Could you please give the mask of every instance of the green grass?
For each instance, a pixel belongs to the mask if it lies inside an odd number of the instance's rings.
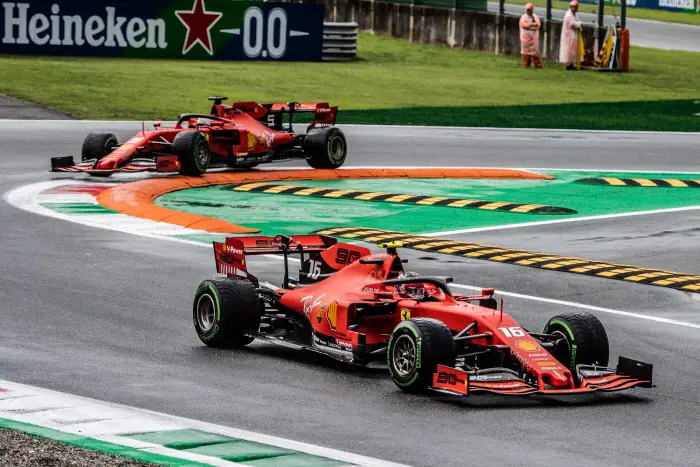
[[[653,20],[666,22],[670,22],[694,25],[700,25],[700,14],[687,12],[678,12],[662,10],[654,10],[641,8],[627,7],[627,17],[632,18]],[[534,4],[536,8],[535,12],[543,18],[546,12],[547,0],[508,0],[506,3],[524,5],[530,2]],[[590,13],[597,14],[597,5],[579,3],[579,13]],[[607,15],[615,15],[619,18],[621,13],[620,6],[605,5],[604,12]],[[569,6],[569,1],[562,1],[552,0],[552,9],[568,10]],[[634,29],[630,32],[634,36]]]
[[[367,110],[349,110],[339,114],[337,124],[388,124],[488,127],[535,128],[608,130],[696,132],[700,130],[700,111],[700,101],[690,100],[676,100],[672,101],[650,101],[606,103],[584,103],[526,106],[445,107],[438,109],[431,107],[425,107]]]
[[[700,53],[673,52],[633,47],[631,51],[631,71],[627,73],[566,72],[559,63],[547,62],[543,70],[523,69],[520,58],[496,56],[486,53],[407,43],[403,40],[361,34],[359,40],[360,60],[348,63],[285,63],[215,62],[98,58],[0,57],[0,93],[36,102],[81,118],[114,119],[171,119],[186,111],[201,112],[209,110],[208,96],[224,94],[235,100],[278,101],[328,101],[341,107],[340,122],[355,115],[354,121],[463,125],[506,124],[529,127],[529,114],[546,116],[553,124],[570,121],[572,115],[581,114],[583,126],[596,118],[592,113],[610,119],[621,104],[601,105],[591,108],[576,105],[583,102],[610,103],[622,101],[674,101],[700,98]],[[662,113],[681,112],[685,129],[697,122],[692,100],[683,104],[666,106]],[[649,120],[649,124],[671,127],[677,122],[662,115]],[[365,112],[374,109],[385,109],[380,112]],[[557,108],[555,104],[574,104]],[[502,106],[523,106],[516,109]]]

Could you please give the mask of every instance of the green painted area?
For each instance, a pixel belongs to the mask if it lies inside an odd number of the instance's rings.
[[[81,215],[104,214],[117,214],[118,212],[104,207],[100,205],[88,203],[41,203],[42,207],[48,208],[60,213],[71,215]]]
[[[211,456],[246,465],[261,466],[296,467],[325,467],[346,466],[351,465],[345,462],[286,449],[273,446],[194,429],[175,430],[132,434],[128,437],[142,441],[161,445],[195,454]]]
[[[553,216],[430,206],[407,205],[339,199],[323,199],[289,195],[258,194],[232,191],[230,185],[184,190],[167,194],[157,199],[156,204],[166,208],[218,218],[237,224],[260,229],[263,234],[299,234],[334,226],[359,226],[415,233],[423,233],[551,220]],[[589,177],[656,178],[696,179],[699,174],[683,174],[550,171],[556,180],[460,179],[390,179],[309,181],[293,182],[297,185],[441,196],[563,206],[576,210],[577,214],[557,215],[555,219],[560,219],[700,205],[700,190],[669,188],[641,188],[588,185],[574,183],[577,179]],[[185,237],[192,240],[209,242],[224,236],[197,235]]]
[[[157,454],[120,445],[47,428],[7,419],[0,418],[0,428],[4,428],[23,432],[35,436],[46,438],[80,447],[81,448],[94,450],[110,454],[122,456],[145,462],[174,467],[211,467],[211,465]]]
[[[242,462],[272,458],[278,458],[281,464],[288,455],[296,454],[296,452],[276,447],[243,440],[233,440],[228,442],[209,445],[188,449],[186,451],[192,453],[217,457],[236,462]]]
[[[184,429],[180,430],[172,430],[142,433],[130,434],[127,437],[154,444],[159,444],[172,449],[184,450],[209,445],[231,441],[233,438],[226,436],[194,429]]]

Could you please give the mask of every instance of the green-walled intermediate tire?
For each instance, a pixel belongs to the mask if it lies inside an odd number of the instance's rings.
[[[576,365],[582,364],[589,365],[607,366],[609,359],[609,341],[603,325],[595,315],[585,312],[575,312],[555,316],[549,320],[544,329],[545,334],[559,334],[566,339],[566,345],[560,345],[553,349],[552,354],[571,371],[576,379]]]
[[[246,280],[237,280],[217,277],[202,282],[196,292],[193,305],[193,320],[196,331],[201,341],[208,346],[219,348],[229,348],[242,347],[252,342],[260,326],[261,308],[257,292],[253,284]]]
[[[390,376],[398,388],[408,393],[424,393],[432,382],[433,376],[439,364],[454,367],[455,363],[455,353],[453,337],[451,332],[445,324],[438,320],[425,318],[415,318],[403,321],[395,328],[389,341],[387,358]]]
[[[184,175],[193,176],[201,176],[208,168],[210,160],[210,153],[208,141],[202,133],[196,130],[186,130],[178,133],[173,140],[172,149],[173,153],[177,156],[180,163],[180,173]]]
[[[342,131],[335,127],[325,127],[310,130],[304,138],[303,149],[307,159],[307,163],[312,167],[318,169],[334,169],[343,165],[347,155],[347,142]]]

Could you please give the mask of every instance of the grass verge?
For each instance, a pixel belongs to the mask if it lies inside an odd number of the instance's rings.
[[[700,26],[700,14],[687,12],[679,12],[663,10],[656,10],[641,8],[629,7],[627,10],[627,18],[643,19]],[[546,10],[547,0],[508,0],[507,3],[522,5],[532,2],[536,8],[536,13],[543,17]],[[597,14],[597,5],[580,3],[579,8],[579,12]],[[619,17],[621,13],[619,5],[615,6],[605,5],[604,12],[606,15],[613,15]],[[568,10],[569,6],[569,1],[562,1],[552,0],[552,9]]]
[[[359,38],[360,60],[348,63],[287,63],[215,62],[98,58],[0,57],[0,93],[39,103],[81,118],[106,119],[171,119],[185,111],[204,112],[209,109],[208,95],[227,95],[233,100],[280,101],[328,101],[341,107],[341,121],[350,122],[498,126],[615,127],[629,117],[627,128],[662,129],[697,128],[693,98],[700,98],[700,54],[632,48],[630,73],[573,72],[563,70],[560,64],[548,62],[543,70],[523,69],[520,59],[429,45],[409,44],[405,41],[363,34]],[[614,102],[669,101],[657,104],[618,104]],[[618,118],[611,116],[616,108],[629,109]],[[660,112],[649,117],[649,109]],[[585,102],[600,104],[582,107]],[[599,117],[608,123],[598,123]]]
[[[676,101],[652,101],[605,103],[583,103],[552,105],[522,106],[462,107],[426,107],[362,110],[348,110],[338,114],[338,124],[382,124],[490,127],[608,130],[700,132],[700,101],[686,100]]]

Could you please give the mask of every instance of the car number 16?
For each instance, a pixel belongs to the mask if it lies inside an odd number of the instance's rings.
[[[525,336],[525,333],[522,328],[516,326],[514,327],[501,327],[497,328],[508,338],[513,337],[521,337]]]

